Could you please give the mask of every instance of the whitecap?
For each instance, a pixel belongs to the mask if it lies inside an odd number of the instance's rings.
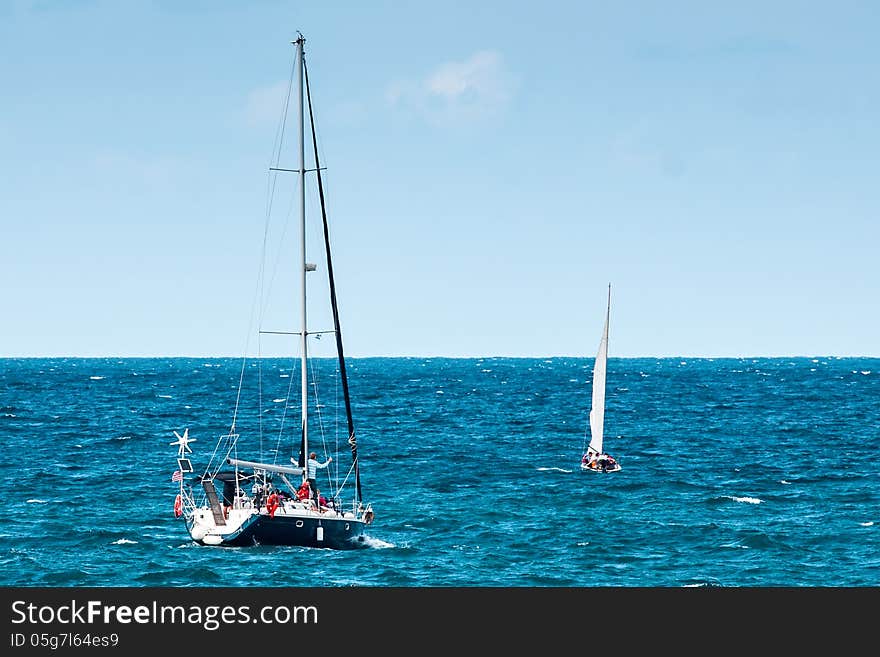
[[[863,522],[859,523],[859,525],[865,527],[869,527],[874,525],[874,523],[873,521],[869,521],[867,522]]]
[[[437,389],[436,394],[444,394],[444,391],[440,390],[438,390]]]
[[[89,376],[90,380],[102,380],[106,377],[100,376]]]
[[[275,403],[279,403],[287,401],[287,399],[285,398],[279,398],[271,400]]]
[[[588,541],[584,541],[582,542],[578,542],[576,545],[580,547],[583,547],[588,545],[591,543]]]
[[[160,398],[170,399],[173,397],[170,395],[160,395],[162,394],[156,396]]]
[[[682,587],[687,588],[707,588],[711,587],[720,586],[716,583],[712,582],[696,582],[698,583],[684,584],[683,583]]]
[[[112,543],[113,545],[130,544],[137,544],[137,541],[130,540],[128,539],[122,538]]]
[[[280,374],[279,377],[282,378],[289,378],[290,375],[288,374]]]
[[[867,370],[869,371],[861,371],[861,374],[866,375],[872,374],[871,373],[871,371]]]
[[[751,497],[723,496],[729,499],[739,502],[754,504],[759,504],[763,502],[760,498]]]
[[[791,485],[791,482],[784,480],[780,480],[780,482],[778,483],[785,485]]]
[[[553,471],[565,473],[569,473],[573,472],[573,470],[556,467],[538,467],[537,469],[540,471]]]
[[[47,504],[48,502],[49,501],[37,498],[31,498],[26,501],[27,503],[42,504]]]

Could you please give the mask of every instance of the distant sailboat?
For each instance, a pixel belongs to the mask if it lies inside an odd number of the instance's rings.
[[[604,427],[606,379],[610,315],[611,285],[608,285],[608,298],[605,321],[603,331],[594,365],[592,385],[592,405],[589,416],[590,434],[590,441],[581,459],[581,469],[589,472],[606,473],[621,471],[621,465],[611,456],[604,452]]]

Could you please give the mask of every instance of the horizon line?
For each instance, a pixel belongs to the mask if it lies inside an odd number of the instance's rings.
[[[0,355],[0,360],[29,359],[204,359],[242,360],[277,359],[299,359],[299,355],[267,355],[257,356],[227,355],[206,355],[202,354],[190,355],[77,355],[71,354],[57,355]],[[783,354],[703,355],[672,354],[668,355],[608,355],[609,359],[633,360],[638,359],[715,359],[794,358],[816,359],[821,358],[839,359],[862,358],[874,359],[880,356],[864,354]],[[525,360],[574,358],[595,359],[595,356],[558,354],[552,355],[512,355],[506,354],[484,355],[447,355],[443,354],[425,355],[420,354],[398,355],[372,355],[360,356],[346,355],[345,360],[390,359],[450,359],[461,360],[506,359],[521,359]],[[314,359],[337,359],[337,356],[310,356]]]

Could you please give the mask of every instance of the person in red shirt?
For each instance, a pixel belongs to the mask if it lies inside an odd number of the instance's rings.
[[[274,491],[268,496],[266,503],[266,507],[270,517],[274,519],[274,514],[278,507],[280,503],[278,494]]]
[[[310,486],[308,480],[305,480],[297,491],[296,496],[298,501],[308,500],[311,496],[311,491]]]

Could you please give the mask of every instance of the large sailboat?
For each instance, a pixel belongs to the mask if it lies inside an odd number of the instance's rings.
[[[342,549],[365,545],[365,529],[373,520],[373,506],[362,499],[361,469],[339,319],[321,166],[302,35],[298,33],[291,75],[270,174],[270,191],[275,189],[277,181],[293,174],[300,180],[290,205],[299,208],[299,259],[283,251],[272,267],[261,269],[261,290],[275,281],[279,261],[292,264],[293,288],[300,287],[300,326],[294,331],[262,330],[267,313],[260,310],[257,334],[298,343],[299,400],[294,392],[297,369],[296,354],[286,367],[271,366],[271,360],[244,357],[229,431],[220,436],[204,469],[194,469],[189,428],[180,433],[175,430],[178,466],[171,479],[180,484],[174,504],[174,515],[184,521],[190,537],[198,544],[224,546],[281,545]],[[307,260],[306,181],[313,174],[317,184],[318,226],[310,236],[323,254],[327,277],[321,280],[329,293],[328,328],[313,331],[307,321],[307,290],[318,281],[307,281],[319,267]],[[326,437],[325,406],[317,396],[317,373],[323,369],[322,381],[332,373],[338,402],[332,405],[346,422],[337,421],[338,433],[347,432],[335,442],[337,458],[342,452],[345,463],[329,454],[335,441]],[[298,164],[293,168],[281,167],[281,144],[291,99],[297,108]],[[283,396],[264,403],[262,393],[272,387],[262,379],[265,370],[272,374],[277,389],[279,377],[286,381]],[[319,359],[309,354],[319,338],[332,333],[334,357]],[[274,449],[264,438],[271,420],[280,423]],[[310,128],[313,161],[306,163],[306,122]],[[243,400],[260,394],[256,411]],[[259,384],[245,384],[246,375],[260,375]],[[300,416],[299,426],[284,420],[298,412]],[[326,458],[322,464],[315,458],[320,449]],[[292,295],[285,294],[287,311],[290,305]]]
[[[621,469],[620,463],[613,457],[604,451],[604,427],[606,380],[611,296],[611,284],[608,288],[608,298],[604,326],[593,370],[592,393],[592,404],[589,416],[590,441],[583,454],[581,461],[581,469],[590,472],[605,473],[616,472]]]

